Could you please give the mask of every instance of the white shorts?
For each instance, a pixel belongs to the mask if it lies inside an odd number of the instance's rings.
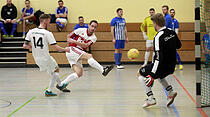
[[[39,59],[35,60],[37,65],[39,66],[41,72],[42,71],[46,71],[50,74],[54,72],[54,71],[58,69],[58,65],[54,58],[51,56],[49,58],[43,59]]]
[[[72,68],[72,65],[76,64],[82,67],[82,65],[81,60],[79,60],[81,56],[85,53],[84,51],[79,49],[75,47],[69,47],[70,49],[70,53],[66,52],[66,56],[69,62],[69,63],[71,66]]]
[[[67,19],[63,18],[57,18],[56,20],[60,22],[65,24],[66,26],[67,23]]]
[[[146,40],[146,47],[148,48],[149,47],[153,47],[153,40]]]

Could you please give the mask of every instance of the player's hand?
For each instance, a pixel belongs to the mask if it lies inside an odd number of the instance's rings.
[[[114,38],[112,41],[115,45],[116,41]]]
[[[148,40],[149,38],[145,32],[143,32],[143,36],[144,40]]]
[[[128,41],[129,43],[128,36],[125,41],[127,42],[125,43],[128,43]]]
[[[6,19],[6,23],[10,23],[11,21],[11,19]]]
[[[70,43],[74,43],[74,40],[70,38],[67,38],[67,42]]]
[[[64,48],[66,49],[66,52],[70,53],[70,48],[68,47]]]

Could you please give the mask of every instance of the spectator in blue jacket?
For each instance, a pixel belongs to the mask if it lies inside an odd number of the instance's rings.
[[[79,22],[74,28],[74,30],[78,29],[79,28],[88,28],[88,24],[86,24],[85,25],[83,16],[79,16],[78,18]]]

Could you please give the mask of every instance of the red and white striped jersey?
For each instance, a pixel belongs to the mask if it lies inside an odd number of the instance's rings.
[[[97,38],[94,33],[92,35],[88,35],[88,29],[84,28],[79,28],[70,33],[70,38],[71,38],[79,42],[81,42],[88,43],[89,47],[94,43],[96,42]],[[86,50],[88,48],[84,48],[80,46],[75,43],[70,43],[69,46],[71,46],[76,47],[82,50]]]

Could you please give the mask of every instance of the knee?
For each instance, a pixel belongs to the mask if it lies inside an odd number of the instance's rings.
[[[147,50],[145,51],[150,52],[151,50],[151,48],[149,47],[145,49]]]
[[[59,68],[58,68],[54,71],[57,72],[59,73]]]
[[[81,77],[83,74],[83,72],[81,71],[76,73],[78,77]]]
[[[92,54],[87,54],[87,57],[88,59],[93,58]]]

